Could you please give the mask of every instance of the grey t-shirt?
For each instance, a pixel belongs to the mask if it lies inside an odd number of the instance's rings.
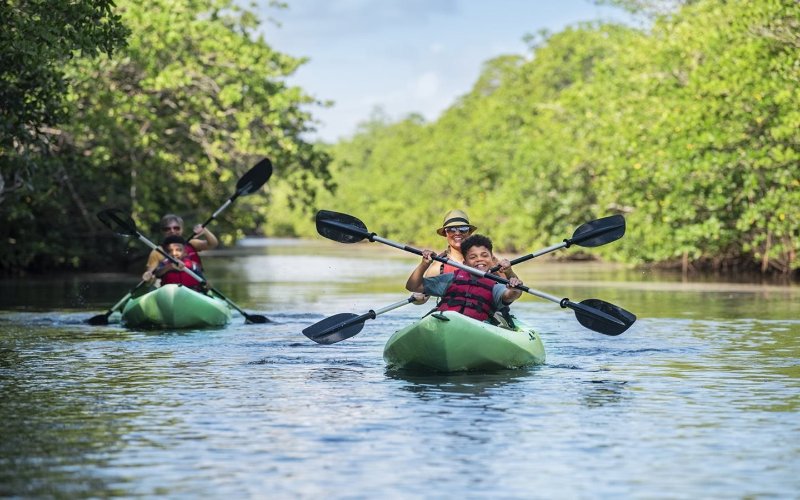
[[[430,295],[439,297],[443,296],[445,292],[455,278],[455,273],[445,273],[438,276],[423,278],[423,293]],[[493,299],[493,309],[498,310],[508,305],[503,302],[502,296],[507,288],[505,284],[496,283],[493,287],[492,291]]]

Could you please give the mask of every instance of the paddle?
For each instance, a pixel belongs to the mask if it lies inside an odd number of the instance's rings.
[[[203,229],[240,196],[245,196],[254,193],[264,185],[272,175],[273,169],[272,163],[268,158],[264,158],[255,165],[246,173],[241,177],[237,183],[235,193],[202,224]],[[127,294],[116,304],[105,313],[88,318],[87,323],[94,326],[108,324],[108,319],[111,314],[124,305],[131,296],[140,288],[148,282],[143,279]],[[195,234],[188,239],[190,240],[199,235]]]
[[[103,314],[96,315],[85,321],[90,325],[95,326],[108,324],[108,318],[124,304],[127,302],[136,291],[147,283],[148,281],[142,280],[123,297],[122,299]]]
[[[636,319],[635,315],[617,306],[598,299],[588,299],[576,304],[567,298],[560,299],[554,296],[521,285],[516,288],[528,293],[559,304],[562,308],[569,308],[574,311],[579,322],[587,328],[603,334],[612,336],[619,335],[630,327]],[[382,238],[373,233],[368,231],[364,223],[355,217],[345,214],[322,210],[316,214],[316,223],[317,231],[324,237],[343,243],[354,243],[367,239],[372,242],[377,241],[402,250],[419,255],[423,254],[421,250]],[[474,275],[487,278],[502,284],[509,284],[508,280],[499,276],[470,267],[463,264],[434,254],[432,259],[464,270]]]
[[[415,300],[413,295],[406,299],[377,310],[371,310],[365,314],[359,315],[348,313],[340,313],[322,320],[304,329],[303,334],[313,341],[322,344],[333,344],[354,336],[360,332],[368,319],[374,319],[379,315],[398,308],[408,304]]]
[[[180,262],[142,235],[137,229],[134,221],[123,211],[119,209],[105,209],[97,213],[98,219],[113,231],[123,236],[129,236],[136,237],[152,249],[159,252],[175,265],[179,266]],[[190,275],[191,277],[209,287],[209,289],[244,316],[247,322],[254,323],[265,323],[269,321],[265,316],[254,314],[248,314],[240,308],[223,294],[208,284],[207,280],[194,272],[190,268],[183,267],[182,271]]]
[[[563,242],[540,250],[524,256],[516,258],[510,261],[512,266],[516,264],[520,263],[562,248],[568,248],[572,245],[576,245],[588,248],[600,246],[620,239],[624,234],[626,229],[625,220],[622,215],[613,215],[591,221],[580,226],[574,231],[572,238],[563,240]],[[499,270],[501,266],[497,265],[488,270],[493,273]]]
[[[235,193],[216,211],[201,225],[205,227],[212,221],[240,196],[245,196],[254,193],[264,185],[272,175],[273,169],[272,163],[267,157],[260,161],[241,177],[237,183]]]

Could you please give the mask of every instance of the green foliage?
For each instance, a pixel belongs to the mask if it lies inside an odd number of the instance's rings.
[[[81,65],[76,72],[76,120],[70,131],[76,138],[76,146],[91,153],[91,160],[98,170],[112,164],[128,176],[122,185],[130,189],[125,193],[107,193],[104,203],[129,205],[135,216],[145,223],[154,224],[163,212],[174,211],[200,222],[230,195],[237,178],[262,156],[270,157],[279,173],[274,180],[290,181],[297,192],[313,195],[313,178],[326,178],[327,156],[300,137],[309,130],[311,116],[301,107],[314,102],[299,89],[283,82],[303,61],[274,51],[260,38],[255,37],[256,20],[248,11],[240,11],[231,1],[190,1],[152,0],[148,2],[120,2],[126,24],[134,31],[128,50],[118,58],[96,66]],[[228,213],[225,218],[236,222],[215,227],[227,242],[264,222],[264,195],[238,200],[235,217]]]
[[[376,113],[351,139],[331,146],[308,143],[303,137],[314,124],[307,106],[322,104],[284,82],[303,61],[276,52],[256,34],[257,18],[230,0],[124,0],[117,11],[132,34],[126,49],[92,60],[77,58],[64,70],[73,86],[64,94],[30,94],[30,110],[48,109],[47,130],[35,147],[8,149],[24,133],[11,131],[5,107],[2,173],[7,181],[0,210],[0,269],[97,266],[100,259],[118,255],[120,248],[92,214],[101,207],[115,205],[131,210],[144,232],[153,236],[157,218],[166,211],[180,212],[191,223],[202,221],[231,194],[237,178],[260,157],[269,156],[276,166],[269,203],[262,194],[241,199],[213,227],[226,243],[245,232],[292,236],[314,236],[313,211],[321,207],[363,217],[371,230],[394,239],[440,249],[444,243],[433,231],[447,210],[462,207],[505,256],[558,243],[583,222],[613,213],[625,213],[629,225],[626,238],[590,253],[619,261],[798,274],[800,241],[800,66],[800,4],[793,0],[734,1],[608,0],[659,15],[648,31],[610,24],[582,24],[552,35],[541,34],[527,55],[507,55],[487,61],[472,90],[430,124],[415,114],[393,123]],[[22,132],[36,130],[36,120],[27,117]],[[50,55],[51,68],[60,68],[62,55]],[[3,42],[18,34],[2,27]],[[72,117],[56,128],[51,117]],[[6,2],[0,8],[41,3]]]
[[[718,269],[752,268],[788,274],[800,268],[797,253],[800,248],[800,140],[800,65],[800,4],[794,1],[728,2],[708,1],[687,2],[670,16],[665,8],[649,32],[608,24],[575,26],[532,45],[531,57],[505,56],[487,62],[474,88],[431,124],[414,117],[393,124],[380,119],[367,123],[355,137],[333,147],[336,193],[318,197],[317,206],[362,216],[372,230],[400,240],[436,247],[444,242],[432,232],[448,208],[465,208],[482,231],[488,233],[505,253],[550,245],[564,238],[579,224],[610,213],[625,212],[629,229],[626,237],[615,244],[591,250],[592,254],[629,262],[708,266]],[[670,2],[632,2],[653,12]],[[308,232],[306,222],[297,224],[299,234]]]
[[[652,18],[667,15],[674,12],[682,6],[692,4],[697,2],[697,0],[595,0],[595,4],[608,4],[617,6],[636,14],[643,15]]]
[[[62,139],[55,127],[69,119],[65,104],[67,84],[63,70],[68,61],[93,58],[101,53],[109,55],[123,47],[128,31],[112,11],[112,0],[77,0],[66,2],[55,2],[40,0],[7,0],[0,3],[0,101],[0,271],[33,266],[73,266],[88,249],[80,248],[74,235],[65,234],[54,224],[65,211],[53,201],[62,197],[69,200],[76,188],[65,175],[70,160],[53,157],[50,147]]]
[[[64,118],[62,102],[66,84],[62,69],[64,64],[74,57],[93,58],[101,52],[109,54],[123,45],[128,32],[112,10],[113,0],[87,0],[64,2],[53,2],[41,0],[7,0],[0,3],[0,18],[3,24],[0,33],[0,90],[0,145],[4,152],[23,148],[34,141],[39,127],[56,124]]]
[[[607,89],[627,89],[619,93],[600,90],[604,107],[598,113],[596,136],[606,154],[599,164],[605,180],[596,187],[606,205],[635,206],[630,218],[633,231],[620,247],[628,258],[637,261],[661,261],[680,260],[716,266],[757,263],[764,272],[771,268],[785,274],[800,266],[797,260],[800,191],[797,187],[798,142],[797,83],[800,73],[796,64],[800,7],[794,2],[773,2],[741,3],[701,2],[683,9],[675,17],[657,23],[651,34],[620,58],[609,62],[597,82]]]
[[[48,133],[48,150],[57,176],[32,176],[36,184],[21,200],[3,207],[14,233],[5,236],[16,241],[14,249],[0,250],[0,269],[43,267],[81,267],[94,264],[97,251],[101,258],[116,258],[121,250],[105,244],[109,231],[96,221],[93,214],[102,207],[114,206],[130,210],[143,234],[158,239],[157,220],[166,212],[182,214],[189,225],[204,221],[233,194],[237,179],[262,157],[270,157],[276,169],[267,190],[241,199],[210,227],[227,244],[245,232],[253,233],[265,222],[269,188],[284,183],[283,189],[301,193],[294,201],[308,209],[306,201],[318,188],[328,188],[328,154],[301,137],[312,129],[313,119],[305,108],[316,101],[298,88],[286,85],[286,80],[304,61],[275,51],[256,33],[257,17],[228,0],[120,0],[116,7],[131,35],[127,47],[112,58],[77,60],[65,70],[72,85],[65,99],[70,121]],[[45,238],[48,242],[41,260],[34,260],[34,240]],[[57,227],[53,239],[44,235],[43,227]],[[24,229],[30,221],[37,221],[36,228]],[[63,261],[56,256],[62,252],[71,257]]]

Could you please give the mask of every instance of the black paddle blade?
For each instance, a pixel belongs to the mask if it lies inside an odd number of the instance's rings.
[[[93,326],[99,326],[108,324],[108,318],[111,312],[107,313],[96,315],[86,320],[86,323]]]
[[[636,320],[636,316],[628,311],[617,306],[599,299],[586,299],[575,305],[573,309],[579,322],[585,327],[603,334],[611,336],[615,336],[620,334],[627,330]],[[602,317],[606,315],[612,318]]]
[[[110,208],[99,211],[97,214],[98,219],[111,230],[116,233],[123,236],[137,236],[138,233],[135,222],[131,219],[130,215],[120,209]]]
[[[254,314],[245,314],[245,316],[246,322],[250,323],[259,324],[268,323],[270,320],[266,317],[262,315]]]
[[[316,227],[319,234],[324,237],[342,243],[357,243],[370,235],[364,223],[360,220],[350,215],[326,210],[319,210],[316,215]]]
[[[245,175],[241,177],[236,186],[236,196],[243,196],[251,194],[258,190],[268,181],[272,174],[273,170],[273,166],[271,162],[268,158],[264,158],[249,170]]]
[[[341,313],[327,318],[304,329],[302,333],[310,339],[318,343],[327,345],[336,343],[354,336],[361,331],[367,318],[359,322],[352,322],[360,316],[350,313]]]
[[[626,224],[623,215],[614,215],[592,221],[582,225],[576,229],[571,239],[565,241],[568,246],[574,244],[586,247],[597,247],[620,239],[625,234]]]

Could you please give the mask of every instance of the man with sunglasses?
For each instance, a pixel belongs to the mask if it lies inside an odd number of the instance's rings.
[[[198,253],[205,250],[210,250],[216,248],[219,242],[216,236],[206,228],[200,224],[194,226],[192,237],[185,246],[186,257],[197,264],[198,268],[202,269],[202,263]],[[160,226],[163,237],[175,236],[182,236],[184,223],[183,219],[179,216],[174,214],[167,214],[161,218]],[[164,257],[160,252],[153,250],[149,255],[145,272],[142,276],[143,281],[151,281],[154,277],[153,273]],[[203,235],[206,239],[198,239]]]

